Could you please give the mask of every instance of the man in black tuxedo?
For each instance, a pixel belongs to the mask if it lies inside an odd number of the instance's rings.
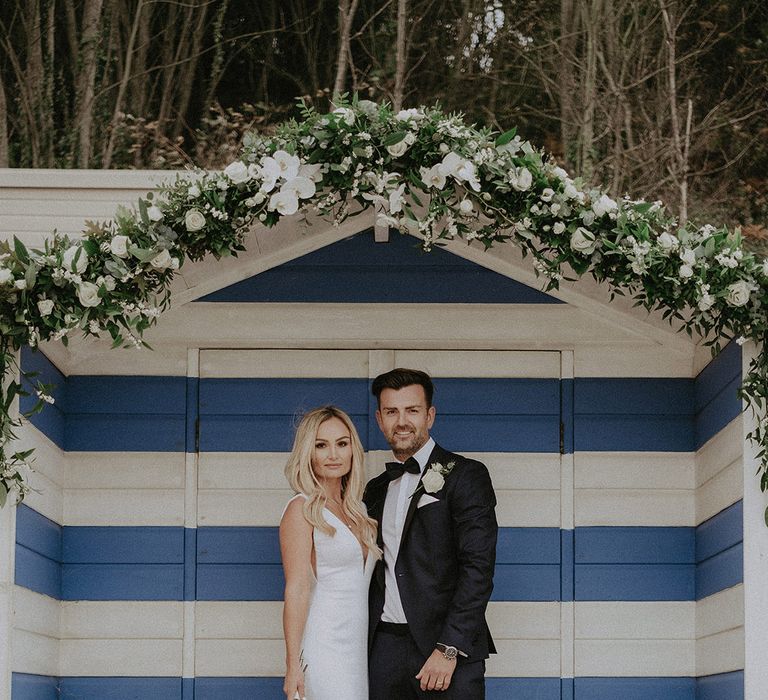
[[[406,369],[396,369],[376,377],[371,388],[378,401],[377,421],[398,462],[389,463],[385,472],[368,482],[364,498],[370,516],[379,522],[378,538],[385,557],[379,562],[371,585],[369,643],[370,700],[401,700],[430,697],[441,691],[442,697],[460,700],[482,700],[485,696],[484,677],[486,657],[496,651],[484,616],[492,589],[498,526],[494,509],[496,501],[488,470],[482,463],[442,450],[428,434],[435,418],[432,381],[427,373]]]

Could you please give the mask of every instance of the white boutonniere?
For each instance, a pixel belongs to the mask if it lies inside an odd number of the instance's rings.
[[[411,497],[415,496],[422,489],[427,493],[434,493],[443,488],[445,481],[445,477],[449,475],[455,466],[455,462],[452,461],[445,465],[445,466],[438,462],[432,463],[426,471],[420,482]]]

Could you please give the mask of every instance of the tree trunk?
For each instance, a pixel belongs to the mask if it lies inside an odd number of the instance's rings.
[[[9,152],[8,129],[8,124],[7,103],[4,82],[0,74],[0,167],[5,168],[9,167]]]
[[[102,10],[103,0],[86,0],[83,18],[79,57],[79,65],[76,94],[77,95],[76,124],[78,129],[77,160],[78,167],[87,168],[90,163],[92,144],[91,138],[92,134],[94,98],[94,88],[97,64],[97,48],[99,40],[99,22]]]
[[[342,95],[346,81],[346,76],[347,66],[349,61],[351,28],[359,0],[340,0],[339,5],[339,46],[337,56],[336,69],[336,73],[332,95],[334,101]]]
[[[128,44],[126,49],[123,73],[115,103],[109,130],[109,137],[102,164],[102,168],[110,168],[114,149],[117,127],[123,107],[124,100],[127,88],[131,75],[131,71],[133,56],[144,0],[139,0],[134,19]]]
[[[207,17],[207,3],[195,8],[190,12],[198,11],[198,17],[193,31],[191,44],[185,61],[179,68],[180,75],[179,80],[179,93],[176,103],[177,114],[171,137],[176,137],[180,135],[185,124],[193,87],[196,83],[195,79]]]
[[[405,80],[407,57],[406,30],[407,15],[408,9],[407,4],[407,0],[398,0],[397,21],[396,56],[395,76],[393,94],[393,109],[397,111],[401,110],[403,102],[405,86]]]

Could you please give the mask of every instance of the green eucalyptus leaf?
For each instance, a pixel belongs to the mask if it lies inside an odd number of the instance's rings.
[[[505,145],[510,142],[514,139],[517,133],[517,128],[514,128],[500,135],[496,138],[495,145],[498,147]]]
[[[14,251],[19,261],[25,265],[29,264],[30,260],[28,251],[24,243],[15,236],[13,237]]]
[[[397,131],[390,134],[386,137],[381,142],[384,147],[390,146],[398,144],[403,141],[407,133],[406,131]]]

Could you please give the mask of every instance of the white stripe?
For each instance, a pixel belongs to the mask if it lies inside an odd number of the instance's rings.
[[[63,516],[63,488],[68,482],[68,467],[65,460],[65,453],[43,433],[26,420],[21,427],[16,430],[19,440],[13,444],[13,451],[34,448],[32,468],[35,470],[29,476],[28,482],[32,490],[25,499],[26,504],[54,522],[61,523]]]
[[[594,344],[587,342],[574,344],[575,366],[575,377],[607,377],[624,378],[631,377],[674,378],[678,377],[691,378],[695,376],[692,360],[689,355],[669,352],[668,348],[656,344],[634,343],[614,343],[608,342]]]
[[[60,633],[59,618],[59,601],[21,586],[13,585],[14,625],[16,629],[51,638],[58,638]]]
[[[744,623],[744,584],[738,585],[718,592],[696,602],[696,638],[702,638],[733,629],[743,627]]]
[[[692,491],[682,490],[627,489],[575,489],[575,526],[693,526],[695,522],[695,507]]]
[[[12,670],[16,673],[25,673],[54,676],[58,675],[58,658],[57,658],[59,643],[57,639],[37,634],[20,629],[16,629],[13,633],[13,638],[11,647]]]
[[[697,470],[696,481],[697,485],[696,496],[696,523],[700,524],[734,503],[743,498],[744,489],[743,474],[743,452],[744,448],[742,416],[738,416],[714,436],[697,452],[696,459]]]
[[[64,522],[68,525],[93,526],[184,526],[184,489],[151,489],[151,483],[146,483],[147,488],[135,489],[94,489],[66,490],[64,496]]]
[[[695,675],[694,640],[616,640],[576,639],[575,644],[575,676],[610,676],[614,677],[649,676],[680,676],[687,677]]]
[[[368,378],[368,350],[305,350],[283,349],[244,350],[200,350],[200,378]]]
[[[560,378],[560,353],[555,351],[478,351],[402,350],[395,350],[394,366],[418,369],[428,372],[432,377],[509,378]]]
[[[561,660],[560,675],[563,677],[573,677],[575,662],[574,654],[575,624],[575,612],[574,603],[570,602],[564,602],[560,604],[560,648]]]
[[[702,676],[744,669],[745,665],[745,641],[744,628],[741,627],[701,638],[696,641],[696,675]],[[763,688],[763,698],[765,689]]]
[[[694,453],[644,452],[583,452],[574,453],[575,471],[575,488],[580,489],[645,489],[680,490],[692,495],[696,470]]]
[[[183,489],[185,485],[185,452],[66,452],[66,457],[69,479],[66,486],[70,490],[154,488],[163,489]]]
[[[575,638],[581,640],[589,639],[598,640],[690,640],[694,638],[695,622],[695,603],[691,601],[616,602],[610,601],[589,602],[580,601],[575,603]]]
[[[742,432],[743,426],[742,419],[740,415],[708,440],[696,453],[696,486],[700,487],[715,476],[728,465],[742,458],[744,445]]]
[[[65,639],[60,642],[60,676],[161,676],[182,677],[182,643],[181,639]]]
[[[67,640],[110,639],[181,639],[184,631],[183,603],[179,601],[62,601],[61,606],[61,638]]]

